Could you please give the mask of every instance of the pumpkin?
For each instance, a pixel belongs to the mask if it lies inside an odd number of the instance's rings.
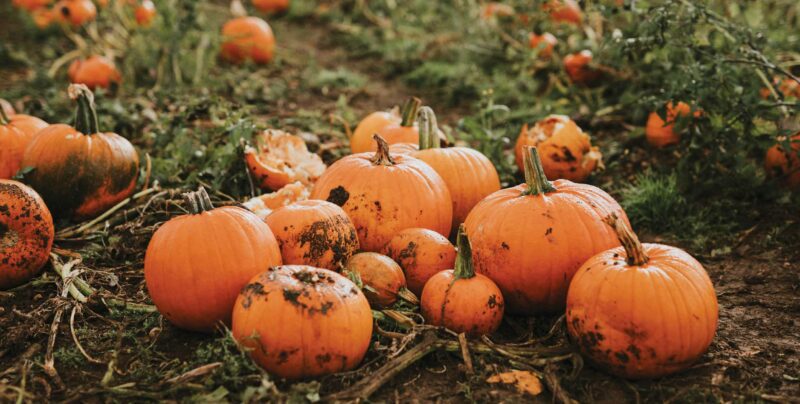
[[[593,58],[592,52],[588,50],[583,50],[583,51],[565,56],[563,62],[567,75],[572,82],[579,85],[593,85],[601,76],[601,72],[590,66],[592,62]]]
[[[570,24],[579,25],[582,23],[583,17],[580,7],[575,0],[551,0],[544,4],[543,5],[543,10],[549,13],[550,17],[553,22],[561,22]]]
[[[272,60],[275,46],[275,37],[268,23],[261,18],[249,16],[235,18],[225,23],[222,29],[223,40],[221,54],[224,59],[234,63],[240,63],[249,60],[257,64],[265,64]]]
[[[56,20],[57,16],[52,10],[45,8],[42,8],[31,11],[31,16],[35,25],[40,29],[45,29],[49,27]]]
[[[78,84],[83,84],[94,91],[97,87],[108,88],[113,84],[119,84],[121,81],[121,75],[112,60],[101,56],[94,55],[84,60],[76,60],[72,62],[68,70],[68,76],[71,83]]]
[[[590,137],[573,121],[566,116],[560,115],[551,115],[536,123],[531,129],[526,123],[522,129],[515,145],[515,158],[520,171],[524,173],[525,167],[524,161],[528,146],[537,146],[541,156],[545,174],[548,178],[561,179],[566,179],[577,182],[584,182],[598,165],[602,165],[602,155],[597,147],[591,145]]]
[[[384,111],[374,112],[368,115],[363,119],[359,123],[355,129],[350,139],[350,143],[351,153],[353,154],[371,151],[375,151],[374,144],[373,135],[385,127],[400,124],[401,120],[399,113],[399,109],[395,108],[388,112]]]
[[[145,27],[150,26],[157,13],[156,8],[154,4],[151,0],[142,0],[136,7],[134,11],[134,15],[138,25]]]
[[[260,11],[268,13],[278,13],[287,11],[289,8],[289,0],[252,0],[253,6]]]
[[[435,231],[419,228],[408,228],[394,235],[381,251],[385,255],[397,262],[404,271],[409,290],[415,294],[420,295],[426,282],[435,274],[444,270],[454,268],[456,253],[455,248],[448,239]]]
[[[479,336],[493,333],[500,326],[504,311],[504,298],[498,286],[489,278],[474,271],[471,246],[462,223],[459,229],[457,241],[458,251],[454,269],[439,272],[428,280],[423,290],[420,302],[421,313],[428,324],[445,327],[457,333],[466,333],[470,336]]]
[[[335,163],[320,177],[311,193],[311,199],[323,199],[341,206],[355,224],[361,248],[366,251],[378,252],[397,232],[407,228],[421,227],[433,230],[443,235],[449,234],[452,220],[452,201],[446,185],[436,171],[422,161],[407,155],[390,154],[388,145],[382,137],[374,135],[379,148],[376,153],[361,153],[345,157]]]
[[[280,245],[282,260],[284,264],[299,265],[306,265],[338,271],[359,248],[358,238],[354,225],[345,212],[338,206],[330,202],[317,200],[310,200],[293,203],[275,210],[266,217],[265,221],[275,235]]]
[[[5,110],[0,109],[0,179],[9,179],[14,177],[21,167],[22,160],[25,149],[37,133],[49,125],[40,119],[32,116],[17,114],[10,115],[6,114]]]
[[[23,184],[15,181],[0,179],[0,290],[6,290],[27,282],[40,272],[49,259],[54,237],[54,226],[51,214],[41,197],[34,190]]]
[[[487,20],[496,17],[511,17],[515,15],[515,11],[513,7],[507,4],[496,2],[489,2],[484,4],[481,8],[480,15],[481,19]]]
[[[784,78],[777,76],[773,76],[773,86],[777,92],[788,98],[796,98],[800,99],[800,83],[790,78]],[[772,91],[768,88],[765,87],[760,90],[760,96],[764,99],[768,99],[772,97]]]
[[[390,145],[389,150],[391,154],[405,154],[409,155],[419,150],[419,145],[414,143],[399,143]]]
[[[370,252],[364,252],[353,255],[345,265],[345,272],[357,274],[364,285],[364,293],[371,306],[378,309],[387,308],[393,305],[401,298],[414,304],[418,303],[417,297],[406,288],[406,280],[402,268],[391,258],[381,254]]]
[[[688,117],[691,113],[691,107],[682,101],[675,105],[670,101],[666,107],[666,113],[667,123],[662,119],[657,112],[651,112],[648,118],[645,132],[648,143],[653,146],[659,148],[679,143],[681,134],[674,131],[674,124],[678,117]],[[694,112],[694,117],[698,117],[702,114],[700,110]]]
[[[529,33],[529,47],[537,51],[538,56],[545,59],[549,59],[552,55],[554,47],[557,45],[558,41],[556,37],[549,32],[545,32],[545,33],[538,35],[534,33]]]
[[[274,210],[287,205],[297,202],[307,200],[310,194],[310,190],[299,181],[285,186],[279,190],[271,193],[252,198],[242,204],[243,206],[254,213],[263,220]]]
[[[791,138],[791,146],[788,152],[782,144],[774,145],[767,151],[765,159],[765,168],[768,174],[783,180],[788,187],[794,189],[800,189],[800,132]],[[782,143],[786,138],[778,138]]]
[[[144,265],[145,282],[153,302],[163,316],[173,324],[184,329],[201,332],[213,332],[221,324],[230,325],[234,304],[242,287],[255,276],[271,266],[282,265],[279,244],[269,227],[254,214],[243,208],[232,206],[214,208],[205,190],[201,189],[184,195],[189,214],[170,219],[153,234],[146,251]]]
[[[245,162],[256,185],[265,190],[277,190],[297,180],[304,184],[311,184],[325,171],[326,167],[321,158],[317,155],[308,151],[306,143],[300,137],[277,130],[267,130],[256,138],[257,147],[247,147],[245,151]]]
[[[16,114],[16,113],[12,105],[7,100],[3,99],[0,98],[0,110],[1,110],[7,115],[12,115]]]
[[[598,188],[561,179],[551,183],[545,176],[538,151],[535,147],[531,147],[526,159],[525,184],[501,190],[487,197],[476,206],[466,220],[466,228],[472,245],[476,271],[491,278],[501,289],[509,312],[528,315],[534,314],[563,312],[568,288],[572,276],[587,259],[600,252],[620,245],[613,231],[602,220],[613,213],[627,220],[624,211],[613,198]]]
[[[351,370],[361,362],[370,344],[373,324],[372,314],[368,301],[356,285],[343,276],[329,270],[303,266],[281,266],[271,268],[251,280],[242,290],[233,309],[232,334],[243,346],[250,348],[253,359],[271,374],[288,379],[307,378]]]
[[[69,96],[78,103],[75,127],[63,124],[50,125],[39,132],[29,144],[22,159],[22,167],[34,168],[25,177],[26,182],[40,193],[56,217],[69,217],[80,220],[95,217],[133,194],[139,171],[139,158],[132,144],[126,139],[114,133],[100,131],[92,93],[86,86],[78,84],[69,86]]]
[[[81,26],[95,19],[97,12],[95,5],[91,0],[61,0],[54,7],[59,20],[64,23],[68,23],[76,27]]]
[[[597,366],[613,374],[634,379],[661,377],[687,368],[704,354],[714,337],[718,319],[718,304],[713,285],[702,265],[681,249],[659,244],[641,244],[626,222],[612,216],[608,220],[618,234],[622,246],[599,253],[586,261],[576,274],[569,289],[567,304],[567,329],[571,338],[578,346],[584,356]]]
[[[53,0],[13,0],[13,5],[17,7],[22,8],[29,11],[35,11],[43,8],[50,4]]]
[[[500,183],[498,174],[492,162],[477,150],[465,147],[440,148],[440,142],[436,117],[432,109],[424,106],[419,113],[420,142],[419,151],[410,153],[412,156],[428,164],[441,176],[447,186],[451,196],[453,209],[453,219],[452,226],[453,232],[457,231],[458,227],[466,218],[471,209],[486,196],[500,189]]]

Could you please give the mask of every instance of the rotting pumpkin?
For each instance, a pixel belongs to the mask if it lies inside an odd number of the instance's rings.
[[[256,147],[249,146],[245,149],[244,158],[250,174],[257,186],[264,190],[278,190],[289,184],[299,181],[304,184],[312,184],[327,169],[321,158],[317,155],[308,151],[305,141],[300,137],[278,130],[267,130],[255,137]]]
[[[358,274],[364,286],[364,293],[371,306],[376,309],[388,308],[401,299],[405,300],[413,304],[418,304],[419,302],[416,296],[406,288],[406,280],[402,268],[388,256],[372,252],[362,252],[352,256],[345,265],[345,272]]]
[[[8,115],[4,109],[0,109],[0,179],[9,179],[15,176],[21,167],[22,160],[25,150],[36,134],[41,130],[47,127],[47,123],[40,119],[32,116],[20,114]]]
[[[447,238],[432,230],[420,228],[408,228],[394,235],[382,249],[382,253],[388,256],[398,263],[404,272],[409,290],[418,295],[422,293],[423,287],[430,277],[443,270],[454,268],[456,253],[455,248]]]

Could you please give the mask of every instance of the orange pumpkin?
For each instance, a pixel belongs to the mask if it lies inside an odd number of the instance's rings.
[[[365,355],[370,344],[373,322],[372,314],[368,301],[356,285],[343,276],[328,270],[304,266],[282,266],[272,268],[252,279],[242,290],[233,309],[232,334],[243,346],[251,348],[252,358],[271,374],[288,379],[308,378],[350,370],[358,366]]]
[[[266,130],[261,135],[256,137],[257,147],[247,147],[245,151],[245,162],[255,183],[263,190],[278,190],[289,184],[298,181],[304,184],[312,184],[327,169],[321,158],[317,155],[308,151],[306,143],[300,137],[278,130]]]
[[[437,273],[454,267],[456,252],[455,248],[446,237],[431,230],[419,228],[409,228],[398,233],[382,248],[382,253],[388,256],[398,263],[404,271],[408,287],[415,295],[420,295],[426,282]]]
[[[545,32],[544,34],[538,35],[534,33],[529,33],[529,47],[532,49],[537,50],[538,54],[541,58],[549,59],[552,55],[554,47],[557,45],[558,41],[556,37],[549,32]]]
[[[427,323],[438,326],[443,326],[458,333],[466,333],[471,336],[479,336],[493,333],[500,326],[504,311],[504,301],[502,293],[496,284],[486,276],[474,272],[472,252],[463,224],[459,228],[457,243],[458,253],[453,270],[440,271],[428,280],[422,293],[420,306],[421,312]]]
[[[35,10],[31,12],[31,16],[35,25],[40,29],[45,29],[49,27],[52,23],[56,21],[57,16],[52,10],[45,8],[41,8]]]
[[[289,8],[289,0],[252,0],[253,6],[260,11],[268,13],[279,13],[287,11]]]
[[[23,284],[38,274],[49,258],[54,236],[54,226],[51,214],[41,197],[32,189],[25,185],[16,181],[0,179],[0,290],[5,290]]]
[[[405,154],[410,155],[415,152],[419,151],[419,145],[412,143],[399,143],[390,145],[389,149],[391,154]]]
[[[138,25],[145,27],[150,26],[153,20],[156,16],[157,12],[156,8],[154,4],[151,0],[143,0],[135,7],[134,15]]]
[[[496,17],[510,17],[515,15],[515,11],[513,7],[507,4],[496,2],[489,2],[484,4],[481,8],[480,15],[481,19],[487,20]]]
[[[27,146],[38,132],[49,125],[40,119],[35,117],[21,114],[7,115],[4,109],[0,109],[0,179],[11,179],[22,168],[21,164],[24,152]]]
[[[425,227],[444,235],[449,234],[452,220],[452,201],[446,185],[440,176],[429,166],[423,162],[407,155],[390,155],[388,144],[380,136],[374,135],[379,147],[376,153],[362,153],[348,156],[336,162],[320,177],[311,193],[311,199],[320,199],[335,203],[343,208],[356,226],[361,247],[365,251],[378,251],[398,232],[409,227]]]
[[[310,190],[304,185],[298,181],[284,187],[277,191],[252,198],[242,204],[246,208],[263,220],[274,210],[293,203],[307,200],[310,194]]]
[[[598,165],[602,164],[602,155],[597,147],[591,145],[590,137],[573,121],[566,116],[560,115],[551,115],[536,123],[531,129],[526,123],[522,129],[515,145],[515,158],[520,171],[524,173],[525,167],[524,159],[528,147],[533,146],[538,148],[541,156],[545,174],[548,178],[565,179],[577,182],[584,182]]]
[[[567,327],[570,337],[579,347],[584,356],[599,367],[613,374],[634,379],[661,377],[687,368],[704,354],[714,337],[718,319],[718,304],[713,285],[702,265],[684,251],[674,247],[658,244],[641,244],[628,225],[612,216],[609,220],[617,231],[623,247],[617,247],[600,253],[586,261],[576,274],[569,289],[567,301]]]
[[[400,116],[397,108],[387,112],[381,111],[372,113],[365,117],[356,127],[350,140],[351,153],[353,154],[371,151],[375,151],[375,147],[373,135],[382,129],[388,126],[399,125],[402,120]]]
[[[13,5],[17,7],[22,8],[29,11],[35,11],[44,8],[52,2],[52,0],[13,0]]]
[[[78,103],[75,127],[63,124],[51,125],[40,131],[27,147],[22,160],[22,167],[32,167],[33,171],[25,175],[26,182],[40,193],[56,217],[69,217],[80,220],[95,217],[131,195],[135,187],[139,170],[139,158],[132,144],[126,139],[114,133],[100,131],[92,92],[85,86],[79,84],[69,86],[69,96]]]
[[[573,83],[580,85],[593,85],[601,76],[601,72],[590,66],[592,62],[593,58],[592,52],[588,50],[583,50],[583,51],[565,56],[563,60],[564,67],[568,76]]]
[[[54,7],[56,14],[61,22],[70,24],[76,27],[83,25],[95,19],[97,12],[95,5],[91,0],[61,0]]]
[[[353,255],[345,266],[345,270],[352,273],[358,274],[364,285],[364,293],[372,306],[377,309],[390,307],[397,302],[398,298],[402,298],[413,303],[418,303],[417,297],[406,288],[406,279],[400,266],[393,260],[387,256],[371,252],[364,252]]]
[[[232,206],[214,208],[205,190],[201,188],[198,192],[184,194],[190,214],[173,218],[158,228],[150,241],[145,255],[144,272],[146,285],[153,302],[164,317],[178,327],[198,332],[213,332],[221,324],[230,325],[233,307],[240,290],[252,278],[271,266],[281,265],[280,249],[274,235],[266,224],[248,210]]]
[[[791,98],[796,98],[800,99],[800,83],[792,79],[775,76],[773,79],[773,85],[777,92],[781,93],[784,97]],[[759,93],[763,99],[769,99],[772,95],[772,91],[767,88],[762,88]]]
[[[416,118],[422,102],[417,98],[413,97],[406,101],[401,111],[401,122],[396,124],[391,124],[380,129],[376,132],[390,145],[400,143],[419,143],[419,130],[416,124]],[[374,141],[370,146],[370,151],[377,150]]]
[[[680,133],[675,132],[674,127],[674,121],[680,117],[688,117],[691,113],[691,108],[687,103],[679,102],[675,107],[672,102],[668,102],[666,110],[667,123],[662,119],[657,112],[651,112],[648,118],[645,132],[648,143],[655,147],[659,148],[679,143],[681,138]],[[694,112],[694,117],[698,117],[702,114],[700,110]]]
[[[83,84],[93,90],[99,87],[104,88],[108,88],[113,84],[119,84],[121,81],[121,75],[115,66],[113,61],[101,56],[94,55],[84,60],[76,60],[72,62],[68,70],[69,81],[75,84]]]
[[[579,25],[582,23],[583,17],[580,7],[575,0],[551,0],[544,4],[543,5],[543,10],[549,13],[551,20],[555,22],[561,22],[570,24]]]
[[[275,46],[275,37],[268,23],[262,19],[257,17],[247,16],[249,17],[237,17],[225,23],[222,29],[223,40],[221,54],[224,59],[234,63],[240,63],[249,60],[257,64],[265,64],[272,60]]]
[[[791,138],[791,143],[790,150],[787,152],[783,145],[777,144],[768,149],[765,159],[765,168],[768,174],[783,180],[788,187],[794,189],[800,189],[800,157],[797,156],[800,154],[800,132]],[[784,137],[778,140],[785,140]]]
[[[627,219],[621,207],[612,197],[598,188],[565,180],[547,181],[537,149],[531,146],[526,163],[526,184],[501,190],[489,196],[476,206],[466,220],[466,226],[472,245],[476,271],[494,280],[502,291],[509,311],[518,314],[556,313],[564,310],[567,290],[572,276],[586,260],[597,253],[619,245],[614,233],[602,220],[612,213]]]
[[[277,209],[267,216],[265,221],[275,235],[280,245],[282,259],[284,264],[299,265],[306,265],[338,271],[359,248],[358,237],[353,223],[342,209],[338,206],[326,201],[314,200],[308,200],[294,203]]]
[[[452,228],[455,233],[475,205],[488,195],[500,189],[499,177],[493,163],[485,156],[476,150],[465,147],[440,148],[440,142],[436,117],[432,109],[428,107],[423,107],[419,114],[420,141],[419,146],[420,150],[410,154],[429,165],[441,176],[447,186],[451,196],[453,208],[453,219]]]

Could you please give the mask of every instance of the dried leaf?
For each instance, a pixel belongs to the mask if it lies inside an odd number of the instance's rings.
[[[542,385],[538,376],[531,371],[513,370],[512,371],[501,373],[490,377],[485,381],[492,384],[496,383],[513,384],[519,392],[526,393],[535,396],[542,392]]]

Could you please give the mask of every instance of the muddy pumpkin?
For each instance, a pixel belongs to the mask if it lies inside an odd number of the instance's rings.
[[[627,220],[622,208],[611,196],[598,188],[565,180],[548,181],[544,173],[537,149],[531,146],[526,162],[526,184],[501,190],[489,196],[477,205],[467,218],[466,227],[472,246],[476,271],[491,278],[500,288],[505,299],[507,312],[526,315],[563,312],[565,305],[567,289],[574,274],[587,259],[600,252],[620,245],[613,231],[602,220],[613,213]]]
[[[279,377],[293,380],[314,377],[351,370],[361,362],[370,344],[373,322],[372,314],[368,301],[356,285],[346,278],[332,271],[306,266],[288,266],[270,267],[243,287],[233,310],[232,334],[242,345],[251,349],[250,353],[254,360],[268,372]]]
[[[325,170],[326,166],[318,155],[308,151],[305,141],[298,136],[278,130],[267,130],[255,137],[255,146],[247,147],[245,151],[245,163],[255,184],[264,190],[278,190],[289,184],[298,181],[306,185],[311,184],[317,180]]]
[[[381,251],[400,265],[404,272],[409,290],[419,296],[422,292],[425,283],[435,274],[444,270],[454,268],[456,253],[455,248],[447,238],[438,233],[431,230],[420,228],[408,228],[394,235]]]
[[[344,267],[346,272],[358,274],[364,286],[364,293],[373,308],[378,309],[390,307],[401,298],[414,304],[418,303],[417,297],[406,288],[406,280],[402,268],[393,260],[389,257],[381,254],[370,252],[364,252],[353,255]]]
[[[112,60],[98,55],[93,55],[84,60],[81,59],[73,61],[68,70],[68,76],[72,84],[83,84],[92,90],[99,88],[110,88],[114,85],[118,85],[121,81],[121,75]]]
[[[645,132],[648,143],[655,147],[660,148],[679,143],[681,138],[680,133],[675,130],[674,125],[676,120],[680,117],[687,117],[691,115],[691,107],[682,101],[675,104],[671,102],[666,105],[666,123],[657,112],[651,112],[647,120]],[[693,116],[698,118],[702,113],[698,109]]]
[[[0,179],[0,290],[5,290],[22,284],[28,281],[38,274],[49,259],[54,237],[54,226],[51,214],[41,197],[31,188],[16,181]]]
[[[25,150],[36,134],[49,125],[40,119],[35,117],[21,114],[7,114],[5,110],[0,109],[0,179],[9,179],[14,177],[21,167],[22,160]]]
[[[305,265],[332,270],[338,272],[342,267],[359,248],[358,237],[353,223],[344,211],[338,206],[330,202],[318,200],[310,200],[293,203],[279,208],[268,215],[265,220],[279,242],[283,263],[289,265]]]
[[[800,189],[800,132],[791,138],[788,152],[784,144],[777,144],[772,146],[767,152],[765,158],[765,168],[769,176],[777,178],[787,185],[790,189]]]
[[[247,61],[251,61],[257,64],[265,64],[271,61],[273,57],[275,46],[275,37],[268,23],[261,18],[249,16],[235,18],[225,23],[222,29],[223,43],[222,42],[221,54],[224,59],[234,63],[241,63]]]
[[[579,347],[583,355],[597,366],[613,374],[634,379],[662,377],[687,368],[705,353],[714,337],[718,319],[718,304],[713,285],[702,265],[684,251],[674,247],[658,244],[642,244],[624,221],[612,216],[607,219],[618,234],[623,247],[617,247],[600,253],[586,261],[576,274],[570,286],[567,301],[567,329],[571,338]]]

